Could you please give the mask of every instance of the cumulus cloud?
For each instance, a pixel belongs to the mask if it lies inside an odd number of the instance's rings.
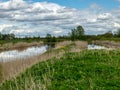
[[[0,25],[0,32],[3,32],[1,31],[5,29],[6,28],[8,28],[14,26],[10,24],[4,24]]]
[[[47,32],[56,36],[58,35],[62,35],[66,34],[71,31],[70,30],[74,28],[78,25],[82,25],[85,29],[86,34],[98,34],[103,33],[107,31],[113,31],[120,27],[120,9],[113,10],[106,12],[108,11],[104,11],[104,9],[98,5],[94,3],[88,8],[81,10],[76,9],[72,8],[68,8],[64,6],[61,6],[57,4],[48,2],[30,2],[30,3],[24,0],[11,0],[4,2],[0,2],[0,21],[1,19],[0,28],[0,32],[3,33],[13,33],[18,36],[45,36]]]

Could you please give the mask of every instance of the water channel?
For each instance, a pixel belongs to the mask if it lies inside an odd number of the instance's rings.
[[[0,62],[6,62],[7,61],[21,59],[31,57],[39,55],[45,53],[47,50],[48,46],[47,45],[45,46],[39,46],[41,47],[38,46],[30,47],[26,49],[20,50],[16,50],[18,49],[14,50],[4,51],[0,52]]]
[[[20,50],[16,50],[18,49],[14,50],[4,51],[0,52],[0,62],[5,62],[13,60],[21,59],[35,56],[40,55],[46,52],[48,48],[47,44],[46,46],[36,46],[30,47],[26,49]],[[92,44],[91,44],[89,45],[88,46],[88,50],[99,49],[106,49],[106,47]]]

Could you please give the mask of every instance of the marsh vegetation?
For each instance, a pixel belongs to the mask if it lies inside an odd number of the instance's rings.
[[[120,86],[120,59],[119,54],[120,56],[120,52],[119,50],[115,51],[116,50],[111,51],[101,50],[86,50],[84,51],[75,53],[66,52],[62,57],[58,58],[53,58],[46,61],[41,62],[34,65],[30,68],[26,70],[22,73],[16,77],[4,82],[0,87],[1,90],[9,90],[7,89],[14,90],[55,90],[53,89],[68,90],[72,89],[75,90],[89,90],[87,89],[93,90],[97,89],[108,90],[119,90]]]
[[[41,55],[39,54],[35,56],[19,59],[13,60],[15,61],[1,62],[0,65],[0,79],[1,83],[0,86],[0,90],[71,90],[69,89],[76,90],[89,90],[87,89],[94,90],[98,89],[103,90],[119,90],[120,86],[120,56],[119,58],[120,53],[119,46],[120,46],[119,37],[119,32],[116,33],[118,34],[113,34],[110,32],[108,32],[104,34],[95,36],[93,35],[85,35],[84,30],[80,25],[76,28],[71,30],[71,32],[66,36],[61,36],[57,37],[50,35],[52,34],[47,34],[46,37],[42,38],[38,37],[28,38],[12,38],[8,39],[8,37],[6,43],[5,41],[1,39],[0,41],[1,45],[0,46],[0,50],[5,50],[18,49],[27,48],[32,46],[36,46],[47,45],[51,47],[48,51]],[[89,46],[87,45],[90,44],[102,45],[102,50],[96,50],[95,48],[91,50],[87,50]],[[115,48],[113,49],[106,49],[105,51],[105,48]]]

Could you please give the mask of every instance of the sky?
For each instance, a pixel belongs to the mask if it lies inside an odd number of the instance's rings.
[[[110,31],[114,33],[116,32],[116,30],[120,28],[120,0],[0,0],[0,33],[7,34],[13,33],[14,34],[18,37],[33,36],[39,36],[43,37],[46,36],[47,33],[49,33],[55,36],[63,35],[67,35],[71,30],[72,29],[76,28],[79,25],[83,26],[84,30],[85,30],[85,34],[93,35],[102,34],[106,32]]]

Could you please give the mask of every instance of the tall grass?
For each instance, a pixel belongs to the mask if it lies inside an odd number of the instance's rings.
[[[5,50],[18,49],[26,48],[32,46],[42,46],[43,44],[43,42],[41,41],[37,42],[28,42],[30,43],[26,42],[21,42],[13,43],[9,42],[11,43],[0,44],[0,50]]]
[[[92,43],[105,46],[106,47],[116,49],[120,49],[120,42],[112,41],[105,40],[101,41],[103,40],[99,41],[101,40],[95,40],[97,41],[93,41]]]
[[[63,57],[57,58],[53,58],[49,60],[38,63],[34,65],[30,68],[25,71],[18,76],[12,79],[7,81],[4,83],[0,85],[0,90],[119,90],[120,88],[120,59],[119,54],[120,56],[120,51],[118,50],[109,51],[105,50],[85,50],[85,51],[74,53],[66,52]]]
[[[4,82],[4,81],[16,76],[17,75],[21,72],[22,72],[26,69],[31,67],[33,65],[39,62],[44,61],[51,58],[55,57],[59,58],[62,57],[63,54],[67,52],[72,50],[72,51],[76,52],[76,50],[80,50],[79,51],[87,48],[87,43],[85,42],[79,41],[79,45],[70,41],[63,41],[65,42],[61,42],[57,43],[56,48],[51,50],[50,50],[42,55],[40,55],[33,57],[29,57],[25,59],[17,59],[13,61],[5,62],[2,63],[2,72],[3,76],[2,78],[2,82]],[[74,50],[72,49],[75,48]]]
[[[2,73],[2,64],[0,62],[0,84],[2,81],[3,76]]]

